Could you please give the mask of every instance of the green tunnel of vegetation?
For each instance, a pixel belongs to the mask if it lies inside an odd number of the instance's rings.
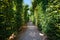
[[[38,26],[38,27],[41,32],[46,34],[48,39],[49,40],[60,40],[60,0],[33,0],[32,3],[32,7],[30,9],[31,13],[32,14],[28,15],[28,11],[29,9],[28,5],[23,5],[23,0],[0,0],[0,39],[3,40],[8,40],[5,38],[8,38],[13,32],[17,32],[20,27],[28,22],[29,18],[33,21],[34,24]]]

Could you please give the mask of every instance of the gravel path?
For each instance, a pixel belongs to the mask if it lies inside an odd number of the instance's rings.
[[[43,40],[43,36],[41,36],[39,31],[38,30],[36,26],[34,26],[32,22],[28,22],[30,23],[27,23],[27,30],[21,34],[19,35],[18,36],[17,40]]]

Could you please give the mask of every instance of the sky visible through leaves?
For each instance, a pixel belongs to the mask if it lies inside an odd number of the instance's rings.
[[[24,0],[24,4],[26,4],[30,6],[31,6],[31,0]]]
[[[31,7],[32,3],[32,1],[30,0],[24,0],[24,4],[30,5],[28,6]],[[28,10],[29,15],[30,13],[30,11]]]

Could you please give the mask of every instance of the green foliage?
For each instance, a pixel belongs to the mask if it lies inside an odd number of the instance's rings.
[[[26,10],[27,9],[23,9],[23,5],[22,4],[23,0],[0,0],[0,40],[7,40],[7,39],[13,32],[17,32],[21,25],[23,25],[24,20],[23,22],[24,18],[22,18],[26,16],[22,16],[24,15],[23,11],[24,10],[27,12]],[[27,14],[26,13],[26,15],[27,15]],[[23,13],[23,14],[22,14],[22,13]]]
[[[24,5],[24,15],[25,23],[27,23],[29,19],[28,13],[29,7],[28,9],[29,6],[28,5]]]
[[[15,25],[14,27],[15,23],[14,15],[13,11],[12,6],[12,1],[4,0],[5,1],[1,0],[3,1],[0,0],[0,6],[1,4],[0,9],[0,39],[3,40],[4,40],[12,34],[14,30],[11,29],[14,29]]]
[[[59,40],[60,38],[60,32],[59,32],[60,30],[59,28],[60,24],[59,26],[60,22],[58,21],[60,18],[59,19],[60,15],[59,9],[60,11],[59,7],[59,3],[60,1],[59,0],[56,0],[52,1],[48,1],[48,4],[46,10],[47,15],[48,25],[47,32],[46,32],[49,37],[48,36],[49,40]],[[59,31],[57,31],[58,29]],[[50,32],[49,33],[49,31],[50,31]],[[51,34],[51,35],[50,36],[50,34]],[[59,35],[59,36],[58,37],[58,35]]]
[[[42,0],[39,2],[36,0],[34,0],[34,4],[36,4],[37,5],[33,6],[34,12],[33,10],[34,14],[36,14],[34,13],[39,14],[34,17],[37,17],[37,22],[38,20],[37,25],[38,27],[40,31],[41,31],[47,35],[48,39],[49,40],[60,40],[60,20],[59,22],[60,18],[60,1],[58,0]],[[34,10],[37,9],[37,12]],[[37,3],[35,3],[35,2],[36,2]],[[35,20],[35,22],[36,22],[36,21]]]
[[[28,5],[24,5],[26,6],[22,5],[23,1],[24,0],[0,0],[0,40],[7,40],[8,37],[14,32],[18,32],[19,28],[28,21],[28,17],[27,13],[28,9]]]

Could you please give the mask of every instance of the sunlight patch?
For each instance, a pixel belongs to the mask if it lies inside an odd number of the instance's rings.
[[[39,34],[40,36],[44,36],[44,34],[40,33]]]

